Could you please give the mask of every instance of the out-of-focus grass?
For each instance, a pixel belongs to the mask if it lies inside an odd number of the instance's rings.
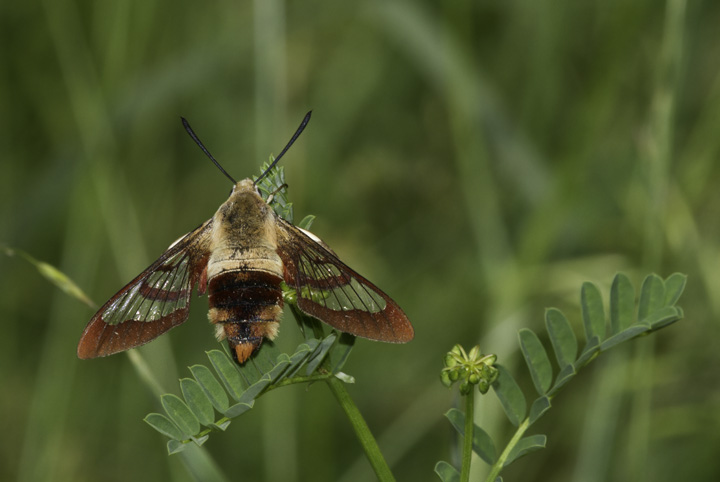
[[[5,3],[0,9],[0,141],[0,241],[59,267],[100,303],[152,261],[172,241],[210,216],[230,188],[186,136],[177,117],[187,116],[207,146],[235,178],[248,176],[282,147],[307,109],[314,109],[313,121],[284,162],[297,215],[317,214],[314,229],[352,266],[381,286],[402,305],[416,326],[417,338],[406,347],[359,341],[347,370],[359,380],[351,391],[402,480],[430,480],[434,461],[447,457],[454,441],[441,415],[453,402],[437,381],[441,355],[455,343],[475,344],[513,364],[517,326],[540,326],[544,306],[557,305],[571,313],[583,279],[608,285],[615,272],[688,272],[687,323],[637,343],[641,351],[610,361],[555,402],[562,407],[541,423],[549,438],[548,448],[513,465],[508,480],[622,480],[643,471],[647,480],[718,479],[720,356],[715,348],[720,287],[718,129],[720,74],[717,61],[720,6],[712,2],[564,2],[258,2],[239,5],[154,2],[92,3],[38,1]],[[164,441],[141,422],[157,401],[137,377],[124,355],[93,361],[76,361],[75,344],[92,311],[58,292],[23,263],[0,257],[0,374],[4,382],[0,414],[5,437],[0,445],[0,480],[191,480],[180,459],[164,455]],[[205,448],[229,480],[372,480],[356,442],[329,394],[315,387],[273,394]],[[205,318],[206,299],[197,299],[187,324],[142,350],[159,381],[167,390],[215,344]],[[503,436],[496,402],[481,400],[479,423]],[[291,322],[283,324],[279,344],[299,338]],[[607,424],[593,428],[598,410],[611,415]]]

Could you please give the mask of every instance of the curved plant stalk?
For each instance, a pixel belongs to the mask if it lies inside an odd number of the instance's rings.
[[[347,391],[345,384],[335,377],[330,377],[325,380],[328,386],[345,413],[377,477],[380,482],[394,482],[395,479],[385,459],[382,454],[376,441],[363,417]]]

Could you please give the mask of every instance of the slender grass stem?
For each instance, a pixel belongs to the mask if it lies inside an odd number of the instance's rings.
[[[156,375],[148,364],[146,360],[140,353],[138,350],[130,350],[126,352],[129,359],[138,376],[150,391],[158,397],[159,397],[166,392]]]

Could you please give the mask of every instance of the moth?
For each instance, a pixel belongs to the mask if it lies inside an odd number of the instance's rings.
[[[186,120],[182,119],[187,132],[210,159],[234,184],[229,197],[219,208],[213,217],[175,242],[153,263],[103,305],[87,324],[79,343],[77,353],[80,359],[102,357],[143,345],[188,319],[192,291],[197,286],[198,295],[209,294],[209,321],[215,325],[218,340],[226,339],[237,362],[242,364],[259,348],[265,338],[272,340],[277,334],[283,307],[282,282],[296,292],[297,306],[301,311],[326,323],[337,330],[373,340],[398,343],[408,342],[414,337],[414,330],[405,313],[387,294],[343,263],[331,249],[316,236],[287,222],[277,214],[259,192],[258,183],[276,164],[302,132],[310,119],[310,111],[289,142],[265,172],[255,180],[247,179],[236,182],[212,156],[192,130]]]

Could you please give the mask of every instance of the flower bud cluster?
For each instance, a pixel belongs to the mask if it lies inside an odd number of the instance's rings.
[[[445,355],[444,362],[445,366],[441,372],[441,380],[444,385],[449,388],[456,382],[460,383],[459,387],[462,395],[468,395],[474,386],[477,385],[480,392],[484,394],[489,390],[490,386],[497,378],[498,374],[498,370],[493,366],[497,359],[497,355],[482,355],[479,346],[473,347],[468,354],[461,345],[457,344],[452,350]]]

